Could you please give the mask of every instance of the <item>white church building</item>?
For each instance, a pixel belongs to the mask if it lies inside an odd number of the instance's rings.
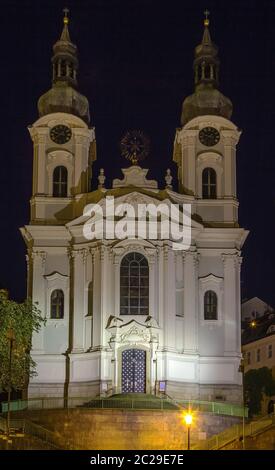
[[[78,60],[76,47],[71,41],[68,29],[69,18],[65,15],[62,35],[54,46],[52,87],[38,101],[39,119],[28,129],[33,143],[33,182],[30,223],[20,229],[27,247],[28,281],[28,295],[37,303],[47,322],[33,338],[32,355],[37,365],[37,375],[29,381],[28,397],[85,397],[121,393],[140,393],[157,394],[161,391],[175,398],[226,401],[239,404],[242,399],[242,378],[239,369],[241,354],[241,326],[240,289],[241,249],[248,233],[238,225],[238,204],[236,186],[236,150],[241,132],[231,120],[232,104],[219,90],[219,61],[216,48],[209,35],[209,20],[205,18],[202,42],[195,48],[194,71],[195,88],[193,94],[184,100],[180,127],[176,132],[172,157],[178,168],[178,192],[173,190],[170,172],[166,176],[166,185],[146,178],[147,170],[138,166],[138,158],[144,144],[142,135],[133,151],[133,133],[128,133],[128,148],[136,154],[134,164],[123,169],[123,178],[114,180],[111,188],[104,186],[104,172],[100,171],[98,188],[91,188],[92,163],[96,158],[96,128],[90,127],[89,102],[77,89]],[[175,250],[171,239],[144,239],[140,238],[110,239],[86,239],[83,229],[90,216],[83,211],[88,204],[96,203],[102,205],[112,195],[115,205],[123,204],[192,204],[191,245],[188,250]]]

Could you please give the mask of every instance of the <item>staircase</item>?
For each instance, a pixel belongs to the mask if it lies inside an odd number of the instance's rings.
[[[232,449],[243,448],[242,440],[243,440],[243,424],[238,424],[231,427],[220,433],[215,435],[203,442],[192,447],[193,450],[228,450]],[[250,441],[253,440],[255,441],[258,435],[267,431],[271,430],[275,430],[275,415],[271,414],[260,418],[245,425],[244,430],[245,439],[245,443],[250,443],[250,445],[245,444],[245,448],[248,449],[251,447]]]

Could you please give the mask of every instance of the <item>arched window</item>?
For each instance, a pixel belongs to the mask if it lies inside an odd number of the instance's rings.
[[[206,168],[203,170],[202,177],[202,197],[206,199],[215,199],[217,196],[217,179],[215,170],[211,168]]]
[[[57,289],[52,292],[51,297],[51,318],[56,319],[60,319],[64,318],[64,295],[62,290]]]
[[[66,167],[63,166],[59,166],[54,169],[53,176],[53,196],[56,197],[67,197],[67,179],[68,173]]]
[[[204,319],[207,320],[217,320],[217,307],[218,305],[216,292],[210,290],[205,293],[204,298]]]
[[[120,311],[121,315],[148,315],[149,311],[149,268],[147,259],[141,253],[131,252],[122,259],[120,270]]]

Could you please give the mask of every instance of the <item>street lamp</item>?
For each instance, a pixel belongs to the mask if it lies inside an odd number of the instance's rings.
[[[190,450],[190,432],[193,419],[193,416],[190,410],[184,415],[184,420],[187,427],[187,435],[188,439],[187,444],[187,450]]]
[[[14,331],[12,328],[9,328],[7,332],[7,338],[9,342],[9,362],[8,383],[8,401],[7,422],[7,448],[8,450],[10,431],[10,405],[11,397],[12,379],[11,375],[12,367],[12,352],[14,340],[15,340]]]
[[[242,445],[244,451],[245,449],[245,408],[246,402],[245,391],[244,378],[245,366],[245,362],[244,355],[243,355],[240,362],[239,368],[239,372],[243,373],[242,374],[242,381],[243,407],[243,421],[242,425],[243,429],[243,434]]]

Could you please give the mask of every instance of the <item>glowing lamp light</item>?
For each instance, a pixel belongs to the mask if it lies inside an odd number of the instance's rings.
[[[193,419],[193,417],[191,413],[188,413],[184,415],[184,419],[187,426],[191,426]]]
[[[251,327],[254,328],[256,327],[256,321],[252,321],[250,324]]]

